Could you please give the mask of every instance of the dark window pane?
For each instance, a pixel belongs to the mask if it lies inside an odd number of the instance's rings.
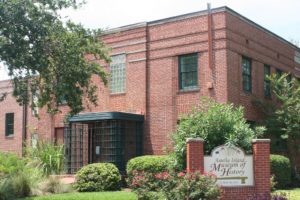
[[[6,136],[13,135],[14,133],[14,113],[6,113],[5,120],[5,134]]]
[[[291,74],[289,74],[286,79],[287,79],[287,82],[290,83],[291,83],[292,79],[292,78]]]
[[[249,58],[243,57],[242,62],[242,78],[243,90],[247,92],[251,92],[252,88],[252,79],[251,75],[252,77],[251,70],[251,60]]]
[[[188,54],[190,55],[185,55],[179,56],[179,85],[180,89],[183,89],[194,88],[198,86],[198,55],[196,54]]]
[[[266,65],[264,67],[264,94],[266,97],[270,97],[271,95],[270,80],[269,81],[267,77],[270,75],[270,66]]]
[[[283,72],[281,71],[283,70],[277,69],[276,70],[276,74],[278,78],[281,77]]]

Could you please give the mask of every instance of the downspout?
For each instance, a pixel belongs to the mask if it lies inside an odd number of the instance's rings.
[[[209,2],[207,5],[208,15],[207,14],[208,23],[208,52],[209,56],[208,63],[210,70],[210,80],[207,86],[208,89],[210,89],[210,92],[214,92],[212,90],[214,87],[214,77],[213,60],[213,43],[212,22],[212,18],[211,5]],[[212,93],[211,95],[213,95]]]
[[[145,142],[145,135],[150,133],[149,118],[149,110],[150,96],[149,94],[150,90],[150,86],[149,67],[149,58],[150,54],[149,49],[149,30],[148,23],[146,23],[146,61],[145,78],[145,82],[146,88],[145,88],[146,106],[145,115],[144,128],[142,140],[143,142],[142,154],[149,153],[149,149],[148,148],[148,152],[145,151],[145,144],[146,144],[149,145],[146,143],[150,141]],[[149,137],[148,138],[149,140]]]
[[[28,116],[27,111],[28,104],[27,101],[24,105],[23,103],[22,110],[22,156],[23,158],[26,154],[27,138],[27,117],[28,119],[27,114]]]

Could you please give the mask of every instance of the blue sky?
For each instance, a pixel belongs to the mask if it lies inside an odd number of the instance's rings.
[[[289,41],[292,39],[296,41],[300,41],[300,0],[224,0],[139,0],[86,0],[87,4],[82,6],[79,10],[70,10],[72,9],[61,11],[65,19],[67,15],[72,20],[83,25],[88,28],[100,28],[104,29],[117,27],[134,23],[159,19],[207,9],[207,3],[211,3],[212,8],[223,6],[227,6],[255,22]],[[6,71],[0,65],[0,80],[7,79]]]

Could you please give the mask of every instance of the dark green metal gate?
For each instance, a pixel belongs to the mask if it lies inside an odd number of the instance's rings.
[[[122,173],[124,173],[127,161],[132,158],[137,156],[142,155],[143,141],[143,120],[132,120],[132,117],[128,120],[124,119],[107,119],[77,122],[70,123],[70,126],[65,128],[65,145],[66,171],[69,173],[74,173],[83,166],[89,163],[106,162],[112,163],[116,165]]]

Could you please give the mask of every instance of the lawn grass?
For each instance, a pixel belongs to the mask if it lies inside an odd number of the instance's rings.
[[[275,193],[279,193],[282,192],[286,193],[289,200],[300,200],[300,188],[293,188],[295,189],[280,190],[275,191]]]
[[[137,199],[136,195],[132,192],[128,192],[122,191],[120,192],[97,192],[77,193],[72,193],[60,194],[44,196],[34,197],[30,197],[22,199],[19,200],[23,200],[70,200],[135,200]]]

